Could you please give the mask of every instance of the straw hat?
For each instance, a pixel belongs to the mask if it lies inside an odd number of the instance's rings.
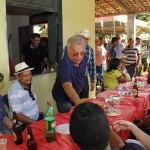
[[[15,66],[15,71],[14,75],[20,74],[22,72],[33,70],[35,68],[31,68],[24,62],[20,63]]]
[[[79,32],[79,35],[89,39],[91,38],[90,35],[90,33],[88,29],[83,29],[83,30]]]

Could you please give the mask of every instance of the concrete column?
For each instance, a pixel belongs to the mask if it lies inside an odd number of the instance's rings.
[[[136,15],[134,14],[129,14],[127,18],[127,37],[128,39],[131,38],[135,39],[136,37],[136,21],[135,23],[136,19]]]

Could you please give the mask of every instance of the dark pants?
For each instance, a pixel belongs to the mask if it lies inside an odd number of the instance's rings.
[[[56,102],[58,110],[58,112],[62,113],[66,113],[70,111],[71,107],[75,105],[74,104],[70,102],[66,103],[64,103]]]
[[[135,72],[135,65],[137,64],[133,63],[135,64],[131,64],[127,66],[126,67],[127,71],[131,78],[131,80]]]
[[[96,73],[100,73],[102,76],[102,65],[100,66],[96,66]]]
[[[26,130],[24,129],[30,124],[24,123],[20,125],[22,126],[21,127],[22,131]],[[39,116],[40,117],[36,120],[38,121],[44,119],[44,117],[42,113],[40,113]]]
[[[84,78],[84,85],[82,90],[80,94],[79,95],[80,98],[89,98],[89,90],[88,77],[86,75]]]
[[[137,75],[140,76],[142,71],[142,67],[143,68],[143,72],[145,72],[147,68],[148,63],[147,62],[147,58],[142,58],[144,59],[141,59],[142,66],[139,68],[138,73]]]

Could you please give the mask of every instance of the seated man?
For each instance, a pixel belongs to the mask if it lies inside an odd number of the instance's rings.
[[[53,87],[52,93],[55,100],[57,104],[58,110],[60,112],[68,112],[71,108],[73,106],[85,101],[85,99],[80,99],[78,95],[82,91],[84,84],[84,78],[86,71],[86,67],[88,58],[85,55],[85,44],[83,40],[80,36],[73,36],[67,40],[67,49],[62,59],[58,65],[57,70],[57,75],[56,80]]]
[[[96,104],[86,102],[77,106],[74,110],[71,116],[70,121],[70,133],[73,140],[82,150],[110,150],[110,145],[109,147],[110,144],[112,148],[115,147],[116,147],[121,150],[144,150],[143,147],[135,143],[124,143],[120,137],[111,129],[110,129],[106,114],[105,113],[103,109],[101,108]]]
[[[20,63],[15,66],[15,74],[17,78],[16,82],[15,82],[9,90],[8,92],[8,96],[10,108],[11,112],[15,111],[17,115],[18,120],[21,124],[22,128],[23,131],[25,129],[27,125],[32,123],[42,118],[41,114],[40,116],[39,114],[39,110],[37,102],[37,98],[32,85],[31,83],[32,79],[32,75],[31,70],[35,69],[33,68],[29,68],[29,66],[24,62]]]

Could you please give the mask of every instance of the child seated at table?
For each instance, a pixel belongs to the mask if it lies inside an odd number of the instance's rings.
[[[71,116],[70,121],[70,133],[73,140],[82,150],[109,150],[117,147],[118,149],[123,150],[143,150],[145,149],[141,146],[135,143],[126,143],[111,129],[110,128],[106,114],[103,109],[96,104],[94,104],[89,102],[85,102],[76,106]]]
[[[113,123],[114,125],[114,129],[115,127],[116,131],[125,130],[129,130],[135,135],[136,139],[137,139],[144,145],[147,150],[150,149],[150,136],[146,134],[141,130],[134,124],[131,122],[124,120],[119,120]],[[145,122],[146,124],[146,121]],[[150,121],[149,122],[150,124]]]

